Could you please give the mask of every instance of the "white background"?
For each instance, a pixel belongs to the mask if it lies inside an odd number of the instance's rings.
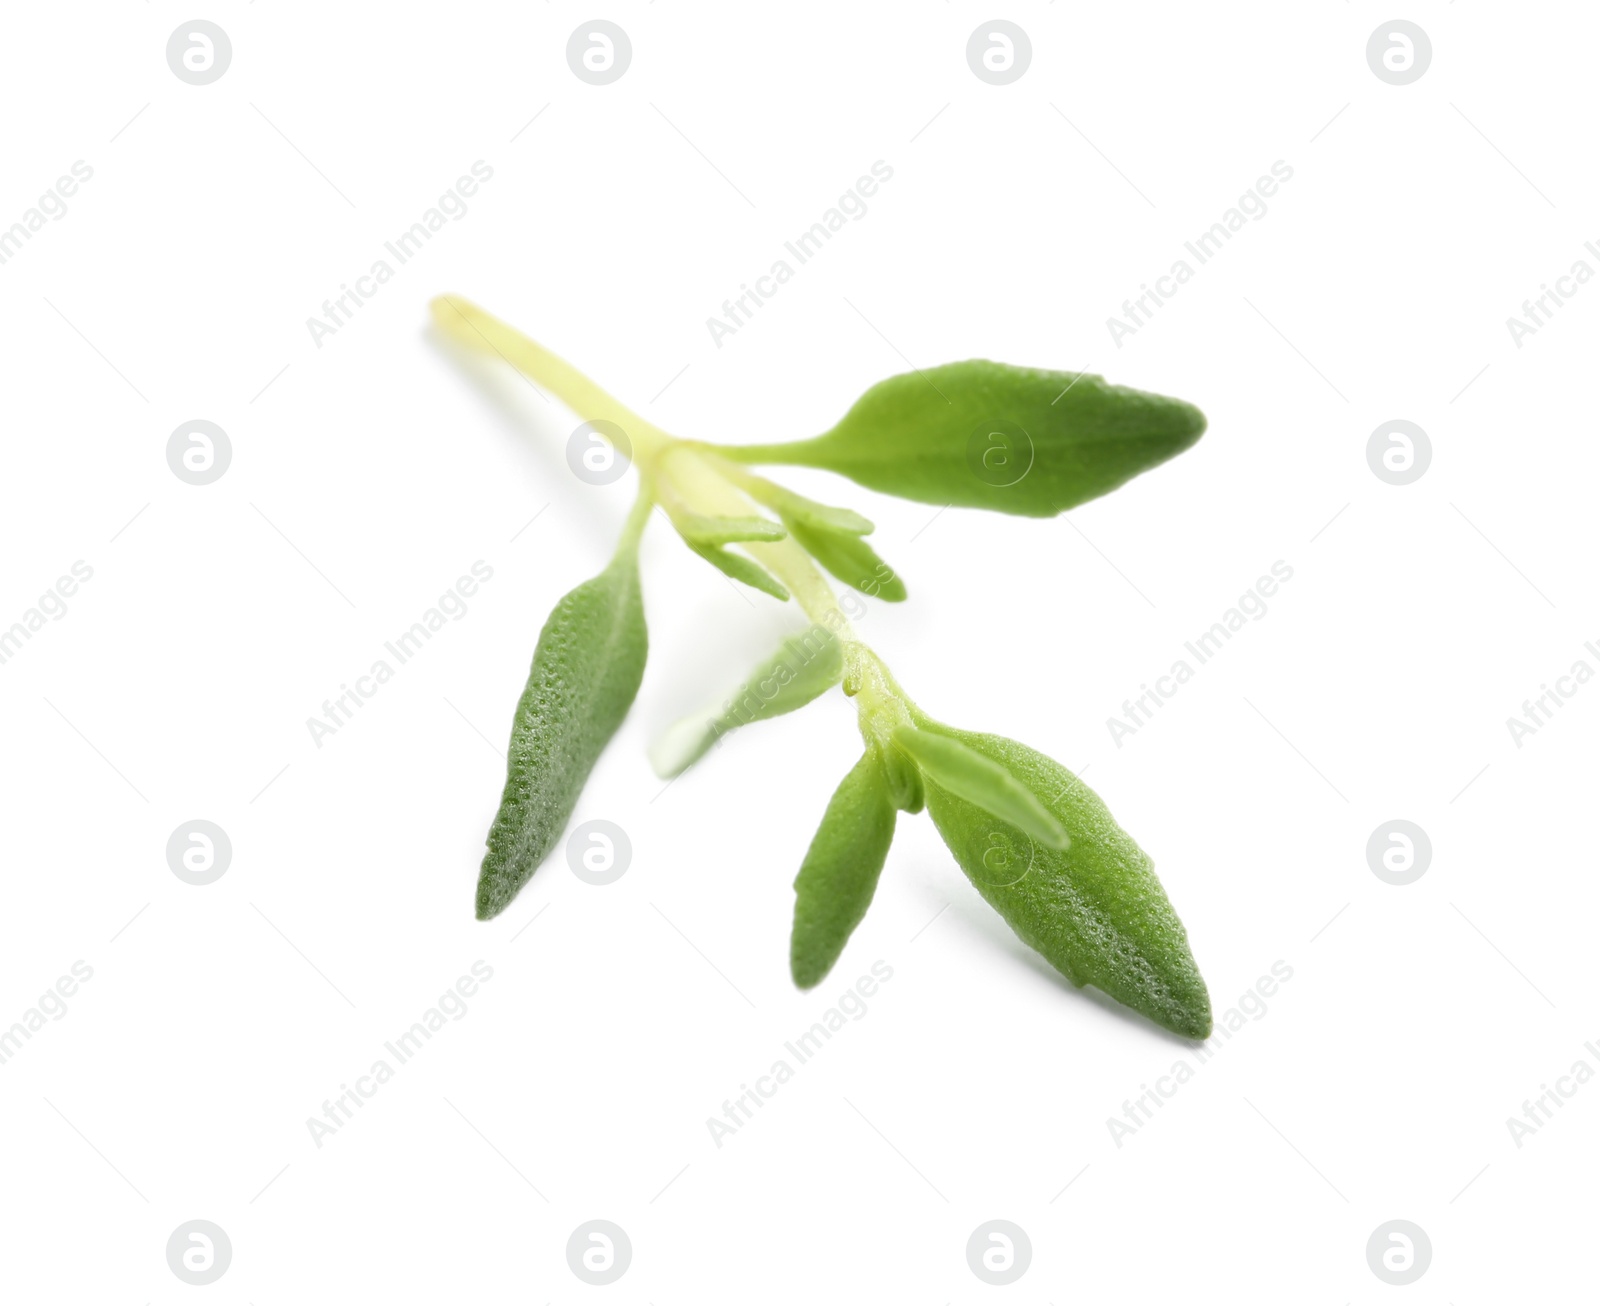
[[[6,834],[0,1024],[9,1025],[80,958],[94,975],[0,1070],[6,1133],[0,1296],[20,1302],[905,1302],[1545,1300],[1589,1291],[1599,1086],[1585,1085],[1519,1149],[1505,1120],[1595,1052],[1592,685],[1518,749],[1505,722],[1600,639],[1592,582],[1596,288],[1584,287],[1519,350],[1505,322],[1600,239],[1593,145],[1595,15],[1578,6],[1413,5],[1434,54],[1420,81],[1388,86],[1365,59],[1381,4],[721,6],[155,4],[7,7],[0,57],[0,225],[15,221],[80,158],[95,175],[0,271],[4,432],[0,624],[10,625],[80,558],[94,576],[0,671]],[[1024,739],[1086,776],[1155,860],[1222,1014],[1279,960],[1294,977],[1120,1148],[1106,1122],[1194,1048],[1060,980],[971,891],[925,819],[904,818],[872,911],[823,987],[798,994],[786,973],[792,876],[828,795],[860,747],[844,698],[742,734],[664,792],[642,750],[676,716],[713,700],[799,619],[699,564],[657,520],[643,546],[652,657],[637,704],[576,808],[628,831],[634,861],[609,888],[580,883],[558,851],[500,919],[472,920],[475,870],[504,775],[500,751],[539,627],[557,597],[603,565],[633,487],[580,484],[563,458],[575,419],[502,370],[467,364],[426,329],[430,297],[462,293],[560,352],[669,431],[736,442],[814,435],[883,376],[968,356],[1091,371],[1200,404],[1211,429],[1192,452],[1063,519],[1031,521],[885,499],[819,473],[786,476],[796,488],[866,511],[912,598],[860,623],[911,694],[941,720]],[[704,322],[881,158],[895,170],[868,209],[719,350]],[[720,1150],[705,1125],[876,959],[894,970],[867,1008]],[[305,1124],[479,958],[494,969],[466,1010],[319,1149]],[[478,559],[494,578],[342,731],[315,747],[305,724]],[[315,347],[305,322],[480,159],[494,178],[347,326]],[[1279,559],[1295,572],[1269,606],[1120,749],[1105,724]],[[1115,347],[1105,322],[1281,159],[1294,179],[1138,333]],[[596,15],[626,28],[633,64],[612,86],[587,86],[566,65],[568,34]],[[626,1229],[634,1260],[614,1287],[586,1286],[567,1267],[566,1238],[592,1217]],[[1014,85],[987,86],[966,65],[968,35],[999,15],[1030,33],[1033,63]],[[233,63],[211,86],[185,85],[166,65],[168,34],[197,15],[228,31]],[[168,1235],[197,1217],[227,1230],[233,1263],[212,1287],[186,1287],[166,1266]],[[180,883],[166,865],[167,836],[194,817],[228,831],[232,865],[208,888]],[[1033,1262],[1013,1287],[987,1287],[967,1268],[967,1236],[993,1218],[1026,1230]],[[198,417],[227,430],[233,462],[211,486],[183,484],[165,461],[172,429]],[[1389,1287],[1367,1265],[1367,1238],[1392,1218],[1426,1230],[1433,1263],[1413,1287]],[[1393,817],[1429,832],[1432,866],[1407,888],[1372,874],[1366,840]],[[1432,465],[1405,488],[1369,470],[1368,436],[1396,417],[1428,431]]]

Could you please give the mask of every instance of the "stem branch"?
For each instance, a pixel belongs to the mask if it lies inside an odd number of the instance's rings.
[[[514,328],[458,296],[440,296],[430,305],[436,323],[447,336],[480,352],[494,353],[535,384],[549,390],[586,421],[612,421],[627,433],[641,484],[624,527],[616,556],[633,551],[659,494],[681,510],[708,517],[743,517],[757,513],[746,491],[763,487],[786,493],[730,462],[763,461],[779,454],[787,462],[803,444],[733,447],[678,440],[636,414],[571,365]],[[884,741],[896,725],[910,723],[913,708],[876,654],[857,636],[830,583],[807,552],[790,537],[775,541],[748,541],[738,544],[787,587],[809,619],[838,638],[844,660],[845,693],[857,696],[863,736]]]
[[[648,463],[672,438],[631,410],[575,368],[527,336],[461,297],[447,295],[436,298],[430,306],[437,326],[449,337],[475,350],[496,354],[528,379],[549,390],[585,421],[610,421],[623,429],[632,445],[633,458]]]

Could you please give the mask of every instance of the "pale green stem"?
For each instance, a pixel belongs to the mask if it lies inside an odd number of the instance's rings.
[[[640,538],[655,502],[654,487],[649,479],[641,475],[637,495],[623,526],[614,557],[618,559],[636,554]]]
[[[613,421],[627,433],[641,478],[640,492],[626,522],[617,554],[633,549],[659,493],[684,511],[709,517],[751,516],[757,510],[734,479],[759,479],[717,460],[737,455],[731,448],[678,440],[633,412],[575,368],[512,327],[456,295],[436,298],[431,306],[436,325],[451,338],[477,350],[497,355],[528,379],[553,394],[586,421]],[[912,706],[875,653],[855,633],[830,584],[808,553],[790,538],[769,542],[746,541],[739,545],[788,589],[810,620],[840,640],[845,666],[844,687],[847,694],[858,695],[863,734],[884,743],[895,726],[912,723]]]
[[[838,606],[833,589],[809,555],[790,538],[771,542],[745,542],[740,545],[782,582],[814,623],[833,632],[845,647],[847,660],[852,646],[861,646],[847,617]],[[754,504],[705,457],[693,449],[681,444],[665,452],[658,465],[662,481],[670,483],[676,500],[702,516],[747,516],[755,512]]]
[[[621,403],[571,365],[521,333],[461,297],[447,295],[436,298],[430,306],[437,326],[454,340],[482,352],[494,353],[544,390],[548,390],[586,421],[608,420],[622,428],[629,438],[634,459],[647,464],[672,438]],[[600,436],[609,438],[602,429]]]

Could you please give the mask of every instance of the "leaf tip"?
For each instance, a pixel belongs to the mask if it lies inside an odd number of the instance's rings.
[[[1209,992],[1185,940],[1177,943],[1178,955],[1170,957],[1165,970],[1165,984],[1161,992],[1149,994],[1146,1001],[1132,1004],[1164,1028],[1182,1037],[1203,1042],[1213,1033],[1213,1018]]]
[[[819,968],[814,964],[792,956],[791,961],[791,976],[796,987],[803,991],[808,991],[816,987],[826,976],[828,970]]]
[[[1185,450],[1197,442],[1208,428],[1208,421],[1204,413],[1195,405],[1179,400],[1172,400],[1176,413],[1172,435],[1178,453]]]
[[[676,722],[658,737],[648,750],[648,759],[658,778],[667,781],[675,779],[710,749],[716,738],[716,732],[705,715],[688,717]]]
[[[1198,1001],[1181,1009],[1169,1019],[1160,1022],[1170,1031],[1198,1042],[1203,1042],[1211,1036],[1213,1029],[1213,1019],[1208,996],[1202,986]]]

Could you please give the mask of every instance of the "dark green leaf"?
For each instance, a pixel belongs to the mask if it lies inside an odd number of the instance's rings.
[[[1049,758],[1009,739],[938,728],[1004,767],[1042,801],[1068,831],[1072,845],[1066,852],[1048,849],[980,807],[932,782],[928,787],[927,808],[947,845],[983,897],[1004,917],[1018,935],[1077,986],[1092,985],[1172,1031],[1194,1039],[1208,1038],[1213,1024],[1208,993],[1194,961],[1184,929],[1153,870],[1151,860],[1117,824],[1100,799],[1072,773]]]
[[[795,881],[796,900],[791,945],[791,970],[795,983],[804,990],[813,987],[829,973],[869,906],[894,833],[896,817],[879,761],[869,749],[846,776],[833,795]]]
[[[724,456],[751,463],[772,462],[826,467],[875,490],[927,503],[985,508],[1020,515],[1047,517],[1108,492],[1192,445],[1206,428],[1201,411],[1183,401],[1112,385],[1097,375],[1021,368],[977,359],[893,377],[869,389],[831,431],[814,439],[786,444],[724,449]]]
[[[578,586],[559,601],[540,633],[527,685],[517,707],[508,752],[508,774],[499,811],[491,828],[477,888],[477,918],[490,919],[507,907],[562,833],[593,766],[626,715],[641,682],[648,648],[636,555],[625,549],[600,575]]]
[[[842,672],[842,659],[837,638],[822,628],[814,625],[800,635],[790,637],[731,694],[720,710],[685,719],[669,729],[651,750],[651,761],[663,779],[678,775],[707,752],[721,736],[738,727],[797,710],[839,682]]]

